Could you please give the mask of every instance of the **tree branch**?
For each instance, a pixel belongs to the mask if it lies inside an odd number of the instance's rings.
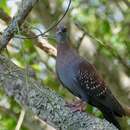
[[[120,63],[128,70],[130,70],[130,65],[128,65],[126,61],[125,62],[124,58],[120,57],[122,56],[108,44],[106,44],[101,41],[87,32],[78,22],[75,22],[76,27],[83,32],[84,35],[82,36],[86,35],[93,39],[97,42],[102,46],[105,48],[106,48],[110,51],[108,52],[111,52],[114,57],[118,60],[119,60]]]
[[[77,130],[75,129],[82,130],[87,130],[85,129],[94,130],[116,130],[116,129],[113,125],[108,123],[106,120],[102,120],[95,117],[91,116],[86,113],[77,112],[73,113],[70,109],[65,106],[65,101],[57,94],[53,91],[47,88],[42,86],[41,84],[30,77],[27,78],[27,74],[25,70],[21,69],[15,65],[8,59],[2,56],[0,56],[0,86],[2,86],[5,90],[5,91],[9,96],[13,96],[17,102],[26,108],[26,110],[30,110],[42,120],[46,120],[49,124],[58,129],[65,130]]]
[[[39,48],[45,52],[49,55],[55,58],[57,54],[57,52],[56,48],[52,45],[46,42],[35,38],[36,39],[33,39],[34,44]],[[5,10],[0,9],[0,18],[5,22],[8,24],[11,20],[11,17],[5,12],[3,11]],[[28,36],[33,37],[37,36],[35,34],[35,33],[30,30],[27,30],[29,34],[28,35]],[[26,29],[24,28],[28,29],[28,27],[25,23],[25,25],[23,25],[23,29]],[[2,41],[1,38],[0,41]]]
[[[0,50],[1,50],[6,47],[8,43],[13,36],[14,34],[23,23],[25,19],[30,12],[31,10],[38,0],[23,0],[21,3],[21,7],[20,7],[18,12],[17,14],[12,20],[8,27],[5,29],[0,42]]]

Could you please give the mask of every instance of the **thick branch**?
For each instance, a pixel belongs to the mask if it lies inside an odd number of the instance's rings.
[[[41,84],[36,81],[28,76],[27,75],[26,71],[19,68],[15,65],[8,59],[3,57],[4,56],[0,56],[0,83],[1,85],[9,96],[13,96],[17,102],[23,106],[28,110],[32,110],[34,114],[35,114],[40,118],[43,120],[47,120],[48,123],[58,129],[67,130],[77,130],[75,129],[82,130],[109,130],[116,130],[116,129],[113,125],[108,123],[106,120],[102,120],[91,116],[86,113],[77,112],[73,113],[70,109],[65,106],[65,101],[58,95],[53,91],[45,87],[41,86]]]
[[[1,50],[6,47],[6,46],[10,40],[13,36],[14,34],[22,24],[27,16],[30,12],[31,10],[38,0],[23,0],[21,4],[21,8],[20,6],[18,13],[13,19],[7,28],[5,29],[0,42],[0,50]]]
[[[49,55],[55,58],[57,54],[57,52],[56,48],[52,45],[44,41],[34,38],[33,41],[36,46],[47,53]],[[8,14],[3,11],[5,10],[0,9],[0,18],[5,22],[8,24],[12,19],[11,18]],[[35,34],[35,33],[30,30],[27,30],[29,34],[28,36],[33,37],[37,36]],[[27,28],[29,27],[25,24],[24,26],[23,24],[23,28],[29,29]]]

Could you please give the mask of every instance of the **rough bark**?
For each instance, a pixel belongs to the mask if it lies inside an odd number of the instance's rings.
[[[0,56],[0,85],[5,91],[9,96],[13,96],[15,99],[21,106],[26,108],[26,110],[30,110],[41,119],[46,121],[57,129],[66,130],[112,130],[116,130],[116,128],[105,120],[102,120],[95,117],[89,115],[89,114],[81,112],[73,112],[68,108],[65,105],[65,101],[55,92],[43,86],[28,75],[26,70],[24,70],[18,67],[7,58]]]

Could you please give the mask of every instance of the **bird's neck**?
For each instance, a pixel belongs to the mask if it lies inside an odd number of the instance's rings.
[[[58,63],[63,64],[64,65],[70,63],[68,64],[73,63],[78,61],[76,60],[80,58],[79,57],[76,52],[71,46],[69,42],[65,42],[65,43],[58,44],[57,49],[57,59]]]
[[[63,43],[59,43],[57,47],[57,54],[60,55],[66,55],[71,48],[68,42],[61,42]]]
[[[81,62],[80,61],[80,59],[79,55],[77,55],[76,51],[71,47],[69,42],[67,43],[68,42],[64,43],[58,44],[57,49],[57,55],[56,62],[56,66],[62,70],[62,68],[63,70],[65,66],[68,67],[70,67],[71,68],[74,64],[76,67],[77,63]]]

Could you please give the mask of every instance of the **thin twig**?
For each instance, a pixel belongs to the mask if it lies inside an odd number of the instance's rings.
[[[86,33],[84,31],[81,37],[80,37],[77,43],[78,43],[76,48],[77,48],[78,51],[83,40],[86,35]]]
[[[46,42],[46,43],[42,41],[37,40],[39,39],[34,39],[33,41],[36,46],[45,52],[49,55],[55,58],[57,53],[56,48],[52,45]],[[9,14],[5,13],[2,9],[2,13],[3,11],[5,15],[2,17],[0,18],[3,20],[7,20],[4,22],[8,23],[9,22],[8,19],[3,18],[6,17],[10,17],[11,20],[11,17],[7,15]],[[31,37],[35,36],[35,33],[30,30],[30,34],[29,35],[33,36]],[[22,26],[25,28],[29,27],[25,24],[25,25]],[[14,45],[10,44],[9,45],[9,46],[14,47],[16,47]],[[0,12],[0,17],[1,15],[1,10]],[[2,33],[1,34],[2,36]]]
[[[38,36],[43,36],[47,33],[58,25],[64,18],[68,12],[71,4],[71,0],[69,0],[69,2],[67,8],[65,12],[61,18],[59,18],[59,20],[54,23],[44,32],[37,35],[28,37],[26,36],[21,36],[23,37],[19,36],[15,36],[15,38],[26,39],[32,39],[40,37]]]
[[[98,43],[105,48],[106,48],[111,52],[113,56],[117,58],[124,67],[125,65],[125,69],[126,67],[129,71],[130,67],[126,62],[125,60],[124,62],[124,60],[116,50],[112,50],[114,49],[109,45],[104,43],[100,40],[87,32],[81,25],[78,24],[80,23],[75,23],[75,24],[79,29],[85,33],[85,35],[86,35],[93,39]]]
[[[22,109],[20,113],[20,115],[16,126],[15,130],[20,130],[21,127],[25,116],[25,109]]]

